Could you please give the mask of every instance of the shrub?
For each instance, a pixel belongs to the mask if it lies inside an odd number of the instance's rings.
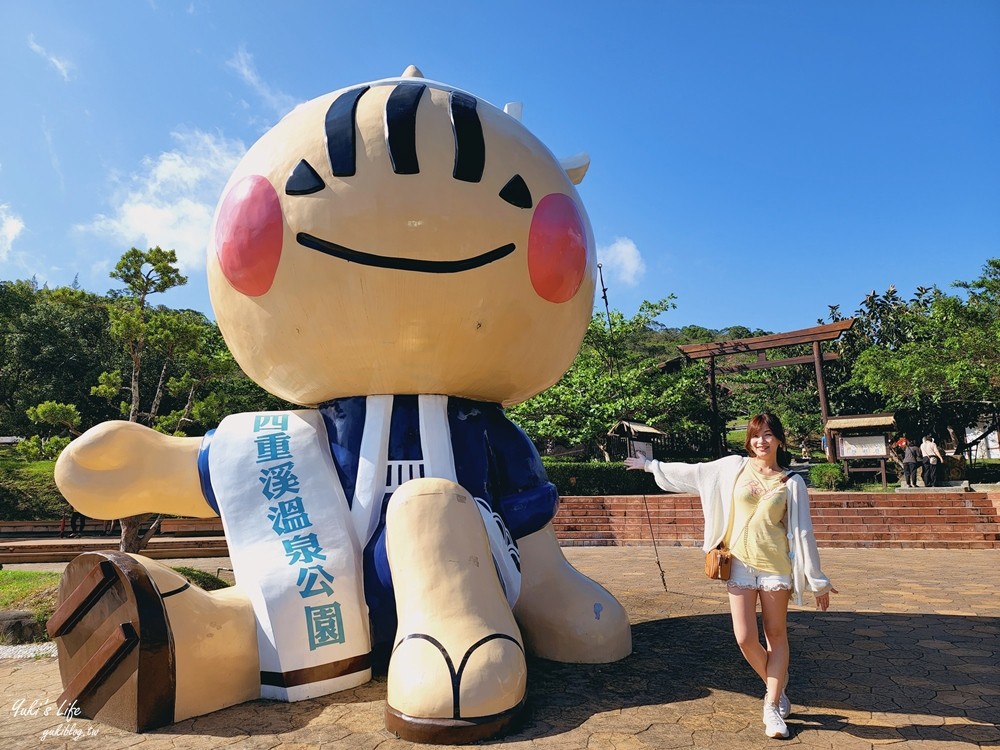
[[[626,471],[621,462],[588,462],[552,461],[547,458],[542,458],[549,479],[557,488],[561,496],[629,495],[646,494],[657,494],[662,492],[655,483],[651,474],[639,471]]]
[[[45,441],[44,448],[44,458],[54,460],[58,458],[61,453],[70,443],[70,437],[65,437],[58,436],[49,438]]]
[[[845,480],[842,468],[839,464],[833,463],[820,463],[810,467],[809,472],[810,485],[818,489],[835,490],[842,488],[845,484]]]
[[[15,453],[27,462],[35,462],[47,459],[55,460],[70,441],[69,437],[52,437],[43,440],[40,436],[34,435],[17,443]]]
[[[44,453],[42,439],[37,435],[33,435],[26,439],[19,441],[15,447],[16,454],[26,462],[34,462],[42,460]]]

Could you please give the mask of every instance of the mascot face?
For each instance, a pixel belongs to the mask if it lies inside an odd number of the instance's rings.
[[[215,216],[208,262],[209,288],[219,327],[242,369],[267,391],[298,404],[313,405],[338,397],[378,394],[442,394],[510,404],[528,398],[555,382],[572,363],[592,313],[595,260],[590,225],[570,177],[548,150],[510,115],[466,93],[416,76],[346,88],[298,106],[250,149],[227,184]]]

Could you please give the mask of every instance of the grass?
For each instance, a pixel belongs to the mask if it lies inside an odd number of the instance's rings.
[[[0,570],[0,610],[23,610],[32,612],[36,621],[44,625],[55,610],[61,573],[13,570]],[[184,566],[173,568],[192,583],[208,591],[228,587],[230,584],[210,573]]]
[[[24,461],[11,451],[0,451],[0,518],[7,520],[57,520],[72,511],[56,486],[53,477],[55,462],[50,460],[31,462]]]

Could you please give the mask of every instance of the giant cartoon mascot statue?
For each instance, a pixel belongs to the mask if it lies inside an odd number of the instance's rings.
[[[304,409],[231,415],[205,438],[175,438],[120,420],[98,425],[73,442],[58,461],[55,479],[73,506],[90,517],[109,519],[144,512],[222,518],[237,586],[208,594],[148,557],[113,552],[85,553],[67,565],[50,631],[56,637],[65,700],[76,700],[85,715],[136,732],[259,698],[297,701],[348,689],[371,680],[372,665],[388,657],[386,728],[407,740],[459,744],[495,735],[509,726],[525,703],[526,651],[563,662],[611,662],[631,653],[630,627],[624,609],[607,591],[572,568],[559,550],[551,523],[559,500],[529,439],[504,416],[503,405],[525,400],[555,382],[573,361],[592,313],[595,262],[592,232],[573,184],[583,178],[584,160],[564,168],[516,117],[456,88],[425,79],[413,66],[400,77],[350,87],[299,105],[250,149],[225,187],[213,224],[207,269],[213,307],[226,342],[244,371],[264,388]]]

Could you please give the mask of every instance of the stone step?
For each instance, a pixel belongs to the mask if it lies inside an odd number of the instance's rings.
[[[879,548],[902,549],[1000,549],[1000,542],[994,541],[982,541],[966,539],[954,541],[938,540],[916,541],[882,540],[829,540],[817,543],[820,548]]]
[[[981,492],[936,492],[925,490],[920,493],[835,493],[810,491],[810,505],[817,542],[821,546],[857,546],[971,548],[1000,548],[1000,503],[988,494]],[[694,495],[658,494],[644,496],[564,497],[553,524],[561,544],[566,546],[651,544],[653,533],[658,544],[701,546],[703,525],[700,500]]]
[[[867,546],[1000,548],[1000,496],[977,492],[951,493],[835,493],[810,491],[810,503],[817,543],[821,546]],[[701,546],[703,525],[700,500],[696,495],[660,494],[641,496],[564,497],[553,523],[559,541],[566,546],[644,544],[652,543],[651,528],[658,544]],[[24,522],[0,522],[0,535],[22,537],[22,541],[0,541],[0,563],[66,561],[83,551],[116,548],[118,538],[91,531],[76,539],[35,538],[40,532],[54,538],[60,521]],[[143,554],[159,559],[167,558],[228,556],[228,550],[219,519],[169,519],[164,519],[160,534],[153,538]]]

